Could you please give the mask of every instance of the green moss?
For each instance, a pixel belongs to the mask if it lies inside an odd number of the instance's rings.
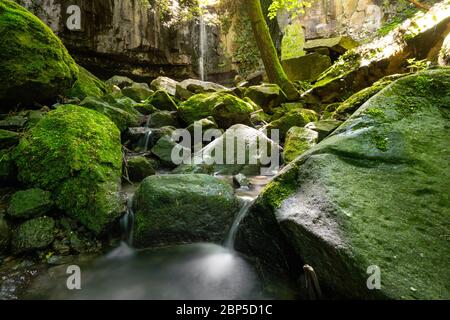
[[[61,42],[46,25],[28,11],[19,5],[9,0],[2,0],[0,4],[0,57],[0,101],[6,104],[29,103],[35,101],[42,102],[54,98],[72,86],[78,75],[78,68]]]
[[[370,109],[365,112],[367,114],[371,116],[376,118],[383,117],[385,116],[384,111],[376,108],[372,108],[374,109]]]
[[[311,122],[314,122],[318,120],[318,114],[312,110],[299,108],[301,109],[295,109],[289,112],[280,118],[276,120],[271,122],[266,128],[269,134],[270,130],[277,129],[279,130],[280,139],[283,141],[289,129],[296,126],[298,127],[302,127]]]
[[[51,193],[40,189],[30,189],[28,190],[20,191],[14,194],[11,200],[8,210],[8,214],[13,218],[26,219],[34,218],[46,214],[52,206]]]
[[[117,217],[120,205],[117,192],[119,188],[122,166],[122,152],[119,130],[109,119],[97,112],[77,106],[65,105],[51,112],[24,136],[15,151],[15,160],[18,167],[20,180],[26,183],[52,192],[59,208],[65,211],[92,230],[98,232],[103,231],[106,225]]]
[[[273,210],[278,209],[287,198],[295,193],[297,189],[297,177],[296,170],[290,170],[285,174],[276,178],[269,184],[264,188],[261,194],[261,199],[265,206],[267,206]]]
[[[388,151],[388,147],[389,139],[379,134],[375,134],[372,136],[372,140],[373,142],[379,150],[384,152]]]
[[[354,50],[350,50],[340,57],[339,60],[328,69],[321,74],[316,83],[313,87],[318,87],[323,86],[337,79],[342,77],[347,74],[348,74],[358,67],[359,67],[361,60],[361,55]]]
[[[101,80],[96,77],[83,67],[79,66],[78,67],[80,71],[78,79],[73,86],[73,87],[66,92],[65,95],[70,98],[77,98],[82,100],[88,96],[96,97],[99,98],[103,96],[107,91],[106,86]]]
[[[12,250],[14,254],[19,254],[33,250],[42,249],[46,247],[52,243],[54,239],[55,227],[55,222],[52,218],[46,217],[41,217],[26,222],[19,226],[19,227],[14,233],[12,241]]]

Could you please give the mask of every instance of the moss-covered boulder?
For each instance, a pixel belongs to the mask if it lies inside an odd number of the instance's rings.
[[[179,123],[177,114],[176,112],[166,111],[159,111],[150,115],[147,122],[147,126],[150,128],[158,128],[170,126],[176,127],[180,127],[180,123]]]
[[[123,89],[122,90],[122,94],[132,99],[137,102],[141,102],[144,101],[152,96],[154,92],[150,88],[146,83],[133,83],[132,85]]]
[[[177,111],[177,105],[173,98],[165,91],[163,90],[157,90],[151,97],[147,102],[156,108],[160,110],[171,111]]]
[[[286,27],[284,31],[284,35],[282,39],[281,48],[281,59],[282,61],[286,60],[300,57],[305,55],[304,47],[305,43],[305,36],[302,24],[298,22],[294,22]]]
[[[263,84],[256,86],[252,86],[246,89],[245,93],[245,97],[249,98],[252,101],[266,112],[271,112],[273,108],[278,106],[282,103],[287,101],[287,98],[285,94],[278,85],[274,84]]]
[[[93,231],[100,233],[121,214],[122,204],[119,194],[122,165],[122,149],[119,130],[109,119],[98,112],[77,106],[65,105],[51,112],[44,118],[22,138],[20,143],[16,148],[15,157],[19,172],[19,177],[22,182],[51,192],[58,207]]]
[[[49,212],[53,205],[53,202],[51,198],[51,193],[37,188],[16,192],[12,197],[8,209],[8,214],[11,218],[18,219],[29,219],[38,217],[44,215]]]
[[[176,96],[176,88],[179,83],[175,80],[171,79],[167,77],[160,76],[152,81],[150,85],[150,88],[155,91],[161,90],[165,91],[172,96]]]
[[[204,241],[222,242],[233,221],[234,216],[239,210],[239,204],[234,195],[232,187],[220,179],[206,175],[164,175],[149,177],[142,182],[134,197],[135,224],[134,245],[139,248],[160,244],[164,245]]]
[[[331,66],[331,61],[330,57],[319,53],[312,53],[304,56],[290,59],[282,61],[282,65],[288,77],[291,81],[314,81],[318,79],[321,74]]]
[[[203,81],[196,79],[187,79],[179,83],[180,87],[187,90],[193,94],[204,93],[221,92],[230,91],[230,89],[219,84],[211,82]],[[177,93],[179,93],[179,88],[177,88]]]
[[[2,214],[0,212],[0,255],[7,251],[9,247],[10,239],[11,233],[10,235],[10,230],[9,225]]]
[[[186,156],[190,156],[191,150],[184,147],[180,144],[178,144],[169,136],[164,136],[158,140],[151,150],[152,154],[156,156],[165,165],[169,167],[173,167],[177,164],[173,161],[178,161],[178,157],[186,155]],[[174,158],[174,154],[177,157],[177,158]]]
[[[129,127],[136,127],[140,125],[142,121],[143,117],[134,107],[137,104],[129,98],[121,98],[117,99],[111,96],[104,96],[100,98],[89,96],[83,100],[80,104],[80,106],[96,111],[106,116],[115,123],[121,132],[125,131]]]
[[[22,224],[14,231],[11,243],[12,249],[13,254],[20,254],[34,250],[43,249],[50,245],[54,241],[55,235],[55,221],[49,217],[45,216],[27,221]]]
[[[0,2],[0,59],[0,102],[2,109],[8,107],[12,109],[19,103],[44,102],[55,98],[71,87],[77,79],[78,73],[78,67],[61,42],[46,25],[24,8],[12,1],[5,0]]]
[[[210,94],[199,94],[195,95],[188,100],[179,105],[179,113],[182,120],[188,125],[196,121],[212,116],[216,121],[220,128],[228,128],[235,124],[247,124],[250,120],[250,114],[255,111],[252,105],[230,94],[224,93],[212,93]]]
[[[17,182],[17,169],[13,159],[12,152],[8,150],[0,150],[0,185],[9,185],[13,184]]]
[[[8,148],[17,144],[18,144],[20,137],[20,135],[18,133],[6,130],[0,129],[0,149],[3,149]]]
[[[112,86],[116,86],[120,88],[120,89],[124,89],[125,87],[129,87],[133,85],[134,81],[128,77],[116,75],[105,81],[106,84]]]
[[[286,114],[280,118],[272,122],[266,126],[269,135],[271,130],[279,130],[279,136],[281,140],[284,140],[287,133],[289,129],[295,126],[302,127],[311,122],[317,121],[318,117],[317,113],[312,110],[300,108],[301,109],[295,109],[290,111]]]
[[[174,173],[202,173],[228,175],[236,175],[240,173],[250,176],[261,175],[270,175],[279,168],[273,168],[281,163],[281,147],[274,141],[269,139],[263,132],[244,125],[234,125],[219,137],[215,137],[214,141],[210,143],[204,148],[194,154],[191,164],[184,163],[174,170]]]
[[[100,98],[107,92],[107,85],[83,67],[78,66],[79,70],[79,75],[77,80],[71,88],[65,93],[65,96],[72,99],[75,98],[82,100],[89,96]]]
[[[343,122],[338,120],[330,119],[326,120],[322,120],[314,122],[309,123],[304,127],[306,128],[317,132],[318,134],[318,138],[319,142],[326,138],[328,136],[340,126]]]
[[[449,206],[450,178],[448,148],[449,139],[450,69],[427,71],[405,77],[395,82],[370,99],[343,125],[332,135],[289,165],[263,192],[259,201],[265,211],[253,211],[241,225],[238,242],[251,244],[253,253],[274,256],[269,247],[262,247],[255,241],[254,234],[265,235],[268,229],[273,230],[273,222],[278,223],[284,235],[277,243],[287,240],[302,260],[313,267],[323,290],[345,298],[445,299],[450,296],[448,269],[449,264],[447,227],[450,221]],[[381,274],[381,290],[370,290],[366,283],[375,284],[370,278],[377,266]],[[277,240],[272,231],[270,239],[274,244]],[[259,224],[263,219],[267,222],[265,227]]]
[[[130,181],[135,182],[140,182],[147,177],[156,174],[156,167],[155,161],[150,160],[143,156],[135,156],[127,160],[127,171]]]
[[[306,128],[296,127],[292,127],[287,133],[284,147],[283,156],[284,162],[288,163],[294,160],[317,144],[319,139],[319,135],[318,132]]]

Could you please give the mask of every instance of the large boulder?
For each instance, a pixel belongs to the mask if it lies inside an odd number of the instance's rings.
[[[122,149],[119,130],[109,119],[98,112],[77,106],[65,105],[49,113],[22,138],[15,151],[15,157],[18,168],[20,180],[25,183],[51,192],[58,207],[93,231],[99,233],[105,230],[122,212],[122,202],[119,196],[120,183],[122,167]]]
[[[321,74],[331,66],[331,60],[329,56],[325,55],[315,52],[307,55],[295,58],[284,60],[282,62],[283,69],[285,70],[286,74],[291,81],[314,81],[318,79]]]
[[[208,93],[224,91],[230,91],[230,89],[219,84],[211,82],[203,81],[195,79],[187,79],[179,83],[181,88],[185,89],[193,93],[193,94],[204,93]],[[180,89],[178,88],[177,92],[180,92]]]
[[[287,101],[287,98],[285,94],[279,86],[275,84],[264,84],[257,86],[251,86],[245,90],[245,97],[249,98],[252,101],[266,112],[271,112],[273,108],[278,106],[282,103]]]
[[[188,126],[196,121],[212,116],[220,127],[226,129],[237,123],[247,124],[250,120],[250,114],[255,111],[253,105],[230,94],[224,93],[211,93],[207,94],[199,94],[195,95],[183,103],[179,105],[179,111],[180,117]]]
[[[24,8],[12,1],[5,0],[0,2],[0,55],[0,103],[3,107],[13,108],[20,103],[45,102],[53,99],[71,87],[77,79],[78,73],[78,67],[61,42],[46,25]]]
[[[140,182],[147,177],[155,174],[156,172],[157,165],[156,161],[148,159],[143,156],[136,156],[128,159],[127,162],[127,171],[130,181],[135,182]]]
[[[272,169],[275,170],[279,169],[271,167],[281,163],[280,158],[281,148],[275,141],[271,140],[262,132],[247,126],[238,124],[231,127],[222,135],[209,144],[204,148],[193,155],[192,162],[180,165],[174,172],[177,173],[203,173],[227,175],[236,175],[240,173],[251,176],[260,175],[270,175]],[[267,173],[264,169],[268,169]]]
[[[141,102],[147,99],[153,95],[154,91],[151,90],[149,86],[145,83],[133,83],[130,87],[126,87],[121,90],[122,94],[132,99],[137,102]]]
[[[450,87],[450,68],[423,72],[403,78],[395,82],[370,99],[343,125],[331,136],[294,161],[265,189],[257,202],[262,210],[253,210],[244,221],[238,236],[238,247],[269,259],[279,253],[278,249],[287,241],[303,261],[313,267],[324,291],[341,297],[362,299],[373,298],[412,299],[444,299],[450,296],[448,277],[448,238],[445,226],[449,224],[449,196],[450,184],[449,157],[445,151],[450,137],[448,128]],[[381,290],[370,290],[368,284],[375,284],[376,270],[380,271]],[[279,225],[284,236],[274,229],[274,223]],[[264,240],[267,235],[270,230],[270,244]]]
[[[177,111],[178,108],[176,103],[174,100],[166,91],[162,90],[157,90],[147,102],[159,110],[173,111]]]
[[[234,216],[239,210],[239,204],[234,195],[232,187],[220,179],[206,175],[163,175],[149,177],[142,182],[134,197],[133,205],[135,213],[134,245],[139,248],[160,244],[164,245],[204,241],[213,242],[222,242],[233,221]]]
[[[320,49],[325,49],[329,50],[330,54],[334,56],[343,54],[350,50],[355,48],[359,46],[359,43],[351,38],[346,36],[341,36],[337,37],[329,38],[324,38],[309,40],[305,43],[304,47],[305,51],[312,52],[316,52],[322,50]]]
[[[269,123],[266,127],[269,135],[271,130],[279,130],[279,136],[281,140],[284,140],[287,133],[289,129],[295,126],[302,127],[311,122],[317,121],[318,117],[317,113],[312,110],[301,108],[297,109],[294,109],[288,112],[280,118]]]
[[[100,98],[107,92],[106,84],[99,79],[84,68],[78,65],[79,71],[79,75],[77,80],[72,87],[66,93],[65,91],[65,96],[69,98],[77,98],[82,100],[89,96]]]

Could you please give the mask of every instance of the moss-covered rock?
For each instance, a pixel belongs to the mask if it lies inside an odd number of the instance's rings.
[[[109,119],[98,112],[77,106],[65,105],[51,112],[23,137],[15,152],[15,157],[19,172],[20,180],[30,185],[51,191],[58,207],[93,231],[100,233],[121,214],[122,207],[119,195],[120,182],[122,167],[122,150],[119,130]]]
[[[0,185],[5,185],[3,184],[9,185],[13,184],[17,182],[17,170],[11,151],[7,150],[0,150]]]
[[[77,80],[71,88],[65,94],[65,96],[72,99],[75,98],[82,100],[89,96],[100,98],[107,92],[107,85],[83,67],[78,66],[79,70],[79,75]]]
[[[169,136],[161,137],[151,150],[152,154],[162,161],[163,164],[170,167],[177,165],[174,163],[173,152],[179,150],[179,154],[183,154],[190,155],[190,150],[185,148],[179,144],[178,144]]]
[[[331,66],[331,60],[329,56],[323,55],[319,53],[312,53],[304,56],[290,59],[282,61],[282,65],[288,77],[291,81],[314,81],[318,79],[321,74]]]
[[[148,101],[151,105],[160,110],[171,111],[177,111],[177,105],[174,100],[167,92],[162,90],[157,90]]]
[[[299,156],[306,152],[318,143],[319,134],[315,131],[306,128],[296,127],[292,127],[287,133],[285,143],[283,155],[284,162],[288,163],[294,160]]]
[[[170,78],[161,76],[152,81],[150,85],[150,88],[155,91],[161,90],[165,91],[172,96],[176,96],[176,88],[179,83],[175,80],[171,79]]]
[[[11,244],[12,248],[12,252],[15,254],[20,254],[34,250],[46,248],[48,246],[54,241],[55,235],[55,221],[51,218],[46,216],[27,221],[22,224],[14,231]]]
[[[448,128],[450,98],[450,68],[423,72],[397,80],[365,103],[353,116],[332,135],[289,165],[262,193],[260,201],[271,214],[267,221],[268,227],[273,227],[273,220],[277,221],[286,239],[305,263],[313,266],[323,290],[345,298],[444,299],[450,296],[450,289],[448,285],[448,240],[446,228],[450,220],[449,209],[450,173],[448,169],[450,163],[446,150],[450,136]],[[267,231],[259,224],[253,232],[244,231],[257,219],[262,219],[256,211],[247,217],[241,226],[240,241],[252,243],[254,252],[270,255],[267,247],[261,248],[249,236],[258,231],[260,235]],[[365,283],[374,270],[367,273],[370,266],[377,266],[381,272],[381,290],[370,290]],[[277,240],[272,235],[270,241]]]
[[[105,96],[100,98],[89,96],[80,103],[80,106],[90,109],[94,110],[106,116],[114,122],[121,132],[125,130],[129,127],[136,127],[140,125],[142,121],[143,117],[134,107],[137,104],[129,98],[122,98],[116,99],[111,96]]]
[[[17,114],[15,115],[8,115],[1,120],[0,121],[0,128],[2,129],[18,131],[22,130],[25,126],[27,122],[27,118],[23,115],[21,114]]]
[[[4,149],[15,145],[18,144],[20,137],[20,135],[18,133],[6,130],[0,129],[0,149]]]
[[[37,188],[32,189],[21,191],[16,192],[12,197],[7,211],[9,216],[16,219],[30,219],[38,217],[46,214],[52,208],[53,204],[51,197],[51,193]]]
[[[12,1],[5,0],[0,2],[0,59],[0,103],[3,108],[7,107],[14,108],[18,103],[45,102],[54,98],[63,93],[72,86],[77,79],[79,69],[61,42],[46,25],[24,8]]]
[[[271,130],[279,130],[279,136],[281,140],[284,140],[287,133],[289,129],[295,126],[302,127],[311,122],[317,121],[318,117],[317,113],[312,110],[307,109],[303,109],[295,109],[289,112],[280,118],[276,120],[271,122],[266,128],[269,135]]]
[[[155,163],[145,157],[141,156],[138,156],[127,159],[127,169],[129,178],[133,182],[140,182],[147,177],[156,174],[155,166],[156,168]]]
[[[254,110],[252,105],[230,94],[224,93],[213,93],[209,94],[199,94],[195,95],[188,100],[179,105],[179,113],[182,120],[188,125],[198,120],[212,116],[216,121],[220,128],[228,128],[233,125],[239,123],[244,124],[249,123],[250,115]]]
[[[271,112],[273,108],[278,106],[282,103],[287,101],[287,98],[285,94],[278,85],[274,84],[261,84],[263,85],[253,86],[249,87],[245,92],[245,97],[249,98],[252,101],[266,112]]]
[[[181,127],[180,126],[176,112],[164,111],[159,111],[154,113],[149,116],[147,124],[149,128],[159,128],[168,126],[179,127]]]
[[[127,77],[117,75],[112,77],[106,81],[104,82],[108,85],[116,86],[120,88],[121,89],[132,86],[134,82],[133,80]]]
[[[287,26],[284,31],[284,35],[282,39],[281,50],[281,59],[282,61],[295,58],[301,57],[305,55],[304,47],[305,45],[305,36],[302,24],[298,22],[296,22]]]
[[[135,224],[134,245],[140,248],[160,244],[164,245],[203,241],[222,242],[239,208],[239,204],[234,196],[232,187],[220,179],[206,175],[163,175],[149,177],[142,182],[134,197]]]
[[[133,83],[132,85],[123,89],[122,90],[122,94],[130,98],[139,103],[140,102],[144,101],[149,98],[153,95],[154,91],[152,91],[148,85],[144,83]]]
[[[338,120],[329,119],[327,120],[322,120],[315,122],[308,123],[305,127],[306,128],[317,132],[318,134],[318,138],[319,142],[326,138],[328,136],[340,126],[343,122]]]
[[[9,226],[7,222],[2,214],[0,214],[0,255],[4,253],[8,250],[9,246],[10,240],[11,235]]]
[[[185,89],[194,94],[202,93],[206,93],[221,92],[230,91],[230,89],[221,85],[216,83],[203,81],[196,79],[187,79],[181,82],[180,82],[179,86],[184,89]],[[177,88],[177,93],[180,93],[179,88]]]

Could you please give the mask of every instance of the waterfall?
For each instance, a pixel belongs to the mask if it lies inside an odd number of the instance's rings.
[[[199,41],[200,41],[199,45],[200,49],[199,68],[199,74],[202,81],[206,81],[207,79],[206,71],[207,53],[208,47],[207,38],[206,25],[205,20],[203,15],[200,16],[199,30],[200,28],[199,35]]]
[[[133,195],[128,195],[127,204],[127,210],[126,214],[122,217],[121,224],[124,240],[128,246],[132,247],[133,239],[134,221],[135,217],[133,209]]]
[[[224,242],[224,247],[225,247],[231,250],[234,250],[235,242],[237,234],[237,232],[241,223],[246,216],[251,206],[254,202],[254,199],[250,197],[244,197],[240,198],[242,199],[244,203],[241,209],[236,217],[234,221]]]

